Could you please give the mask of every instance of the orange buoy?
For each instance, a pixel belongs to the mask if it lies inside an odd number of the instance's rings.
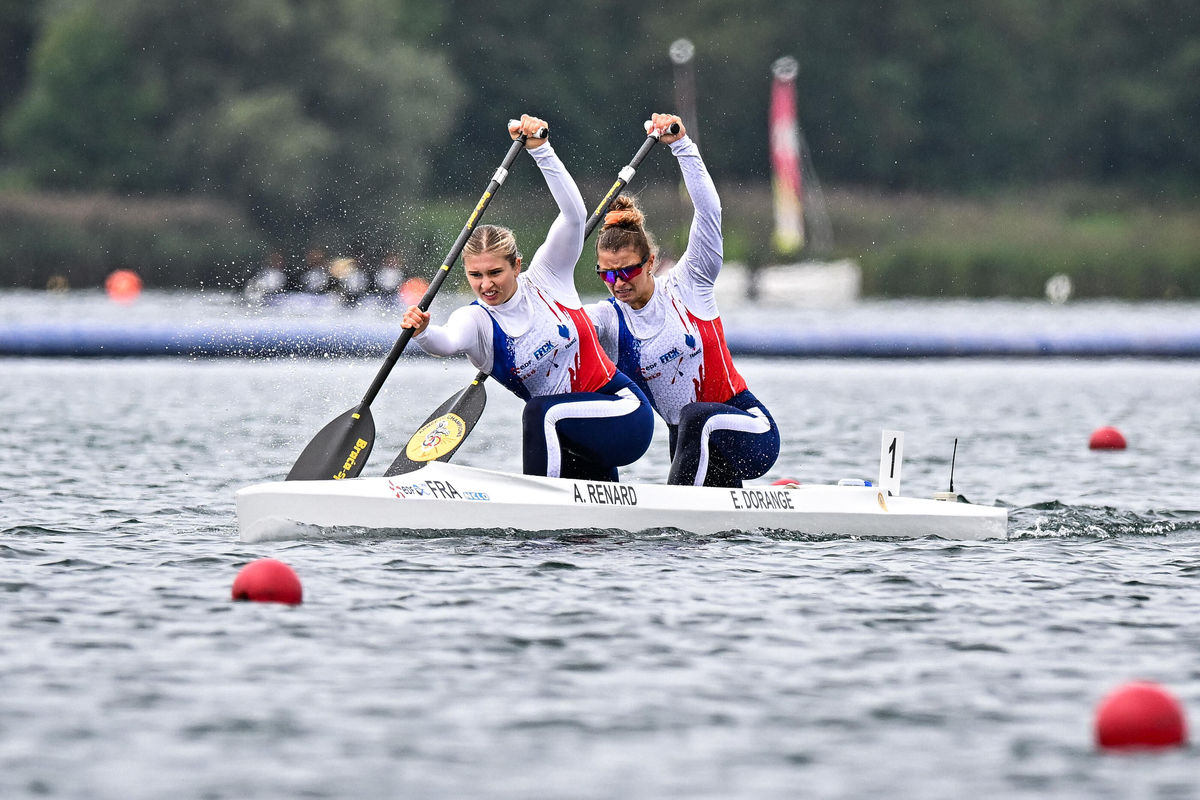
[[[416,277],[406,280],[401,286],[398,291],[402,301],[405,306],[416,305],[420,300],[428,288],[429,284],[423,278]]]
[[[1161,686],[1151,682],[1137,681],[1120,686],[1103,699],[1097,711],[1095,722],[1095,738],[1097,746],[1107,749],[1155,749],[1183,745],[1187,738],[1184,712],[1179,702]]]
[[[249,563],[243,567],[236,577],[232,589],[232,599],[242,601],[273,602],[296,605],[302,603],[302,587],[299,578],[289,566],[275,559],[260,559]]]
[[[109,298],[116,302],[126,304],[131,303],[137,299],[141,292],[143,284],[139,275],[131,269],[118,269],[109,274],[105,282],[105,290]]]
[[[1095,450],[1122,450],[1126,448],[1126,441],[1121,432],[1114,427],[1108,426],[1104,426],[1099,428],[1092,432],[1089,441],[1089,448]]]

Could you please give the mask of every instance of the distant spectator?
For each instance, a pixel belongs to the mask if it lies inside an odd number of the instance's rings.
[[[394,301],[398,298],[400,288],[405,280],[404,260],[398,253],[388,253],[383,259],[375,273],[373,281],[374,290],[383,300]]]
[[[353,257],[340,257],[331,262],[329,268],[329,275],[331,279],[330,291],[335,292],[343,303],[350,304],[356,303],[369,289],[369,279]]]
[[[244,289],[244,296],[251,303],[261,303],[267,296],[281,293],[286,289],[287,279],[284,270],[284,260],[282,254],[277,251],[273,251],[268,254],[264,267],[248,281]]]
[[[324,293],[329,287],[330,277],[328,269],[326,252],[324,248],[319,246],[313,246],[305,253],[305,268],[300,281],[302,290],[314,294]]]

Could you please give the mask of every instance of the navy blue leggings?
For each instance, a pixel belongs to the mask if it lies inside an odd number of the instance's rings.
[[[760,477],[768,471],[777,459],[780,447],[779,431],[769,411],[747,390],[734,395],[727,403],[696,402],[686,405],[682,410],[679,424],[669,428],[672,463],[668,479],[669,484],[714,486],[740,488],[743,480]]]
[[[618,481],[617,467],[633,463],[647,451],[653,433],[654,419],[651,407],[642,391],[620,371],[600,391],[551,395],[532,398],[526,402],[523,414],[523,472],[527,474],[580,479]]]

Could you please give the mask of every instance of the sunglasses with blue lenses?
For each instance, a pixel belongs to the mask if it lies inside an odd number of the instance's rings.
[[[608,284],[615,284],[618,278],[624,281],[628,281],[640,274],[647,263],[648,259],[644,259],[637,264],[616,269],[604,269],[598,263],[596,266],[596,271],[599,277]]]

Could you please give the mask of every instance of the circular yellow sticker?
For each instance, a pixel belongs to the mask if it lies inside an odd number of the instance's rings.
[[[456,414],[448,413],[431,421],[420,428],[410,439],[406,448],[406,455],[411,461],[422,462],[435,460],[451,452],[463,440],[466,430],[466,425],[463,419]]]

